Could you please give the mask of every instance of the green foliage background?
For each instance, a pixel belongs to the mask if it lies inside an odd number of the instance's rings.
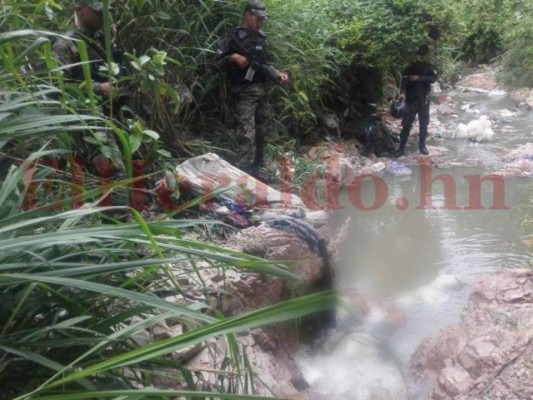
[[[526,0],[468,0],[458,3],[451,0],[380,0],[376,1],[298,0],[291,1],[267,0],[270,17],[265,26],[278,68],[290,74],[291,84],[284,88],[274,87],[272,98],[277,122],[275,131],[288,134],[300,140],[312,139],[321,115],[328,112],[323,99],[333,99],[346,85],[346,77],[358,72],[353,65],[374,70],[381,79],[372,89],[382,95],[385,82],[397,82],[399,72],[421,44],[426,43],[432,48],[442,78],[452,83],[457,79],[459,59],[487,62],[499,57],[504,67],[507,82],[523,85],[533,85],[531,74],[531,3]],[[210,141],[226,141],[223,131],[232,123],[231,102],[222,70],[214,62],[219,41],[240,23],[244,1],[240,0],[204,0],[196,2],[163,0],[125,0],[114,2],[113,29],[129,56],[127,62],[130,74],[126,83],[135,88],[136,99],[151,111],[152,118],[147,122],[150,128],[162,134],[168,148],[196,152],[205,151],[203,146],[196,147],[198,135]],[[3,26],[4,30],[29,28],[65,32],[73,21],[70,1],[40,1],[34,2],[5,1]],[[130,63],[140,59],[144,61],[135,68]]]

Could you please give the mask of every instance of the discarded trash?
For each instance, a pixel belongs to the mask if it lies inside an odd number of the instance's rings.
[[[198,195],[204,196],[210,193],[219,200],[232,200],[234,204],[230,207],[226,204],[233,212],[237,211],[235,207],[247,205],[254,206],[267,206],[281,208],[305,208],[304,202],[297,196],[290,193],[282,193],[261,182],[223,160],[217,154],[210,153],[189,159],[176,167],[176,173],[180,178],[180,189]]]
[[[522,159],[531,160],[532,160],[533,156],[533,143],[529,143],[522,145],[515,149],[509,152],[504,158],[508,161],[518,161]]]
[[[479,134],[474,138],[472,139],[475,140],[476,142],[480,142],[491,141],[492,140],[495,134],[493,130],[491,128],[487,128],[480,134]]]
[[[503,96],[507,95],[507,92],[502,90],[493,90],[486,94],[490,97],[496,97]]]
[[[459,85],[459,87],[462,91],[463,92],[471,92],[475,93],[486,94],[490,93],[490,91],[485,89],[472,87],[460,87]]]
[[[461,123],[456,127],[455,133],[455,137],[459,139],[468,139],[477,142],[483,142],[492,140],[495,135],[494,131],[490,128],[492,124],[490,120],[485,116],[483,116],[478,119],[474,120],[470,122],[466,125]]]
[[[447,104],[442,104],[437,107],[437,113],[444,116],[449,116],[453,114],[454,114],[455,110],[453,107]]]
[[[520,103],[519,105],[518,103],[517,109],[521,111],[531,111],[533,107],[530,104],[526,103]]]
[[[467,126],[470,139],[471,138],[480,134],[486,129],[490,127],[491,123],[489,119],[483,118],[479,118],[481,119],[474,120],[468,123]]]
[[[395,161],[391,161],[386,167],[386,171],[391,174],[397,176],[405,176],[410,175],[412,174],[412,170],[402,164]]]
[[[222,217],[226,216],[230,214],[230,210],[228,207],[224,206],[220,207],[215,210],[215,215],[218,217]]]
[[[382,162],[380,162],[373,164],[371,167],[372,172],[378,172],[382,171],[386,169],[386,165]]]
[[[455,137],[459,139],[466,139],[469,137],[468,128],[466,124],[460,123],[457,127],[455,133]]]
[[[437,138],[443,138],[444,136],[444,135],[443,131],[439,130],[436,130],[434,136]]]
[[[233,200],[232,199],[228,199],[223,201],[223,204],[231,210],[239,214],[243,214],[250,213],[251,211],[251,207],[247,205],[243,204],[239,204]]]
[[[516,116],[516,114],[511,111],[507,109],[503,109],[499,112],[502,117],[507,118]]]
[[[450,130],[446,130],[445,132],[444,130],[444,138],[447,139],[455,139],[456,135],[455,137],[456,133],[455,132]]]
[[[527,143],[509,152],[503,159],[507,162],[502,169],[495,173],[505,176],[524,176],[533,177],[533,143]]]
[[[436,82],[432,84],[431,85],[431,92],[435,94],[440,94],[442,93],[442,89],[439,84],[440,83]]]

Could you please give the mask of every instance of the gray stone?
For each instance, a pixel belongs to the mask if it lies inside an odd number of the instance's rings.
[[[426,339],[412,356],[411,365],[413,375],[418,378],[427,379],[434,384],[432,399],[476,400],[483,399],[532,399],[533,363],[533,271],[529,269],[515,269],[502,271],[480,279],[474,286],[460,326],[446,330],[434,338]]]

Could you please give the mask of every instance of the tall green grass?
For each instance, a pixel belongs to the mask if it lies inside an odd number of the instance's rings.
[[[101,214],[114,209],[97,207],[99,191],[87,191],[84,195],[85,207],[57,212],[50,211],[46,201],[39,201],[36,208],[24,209],[24,201],[30,185],[36,185],[35,194],[40,199],[46,191],[48,170],[33,162],[62,151],[43,150],[32,154],[23,164],[14,163],[6,172],[0,188],[0,314],[0,376],[1,398],[63,398],[92,398],[131,394],[134,387],[151,387],[157,369],[163,366],[179,371],[183,385],[189,384],[189,391],[147,391],[145,395],[168,399],[180,395],[198,398],[207,394],[188,393],[197,390],[192,376],[181,363],[167,357],[173,352],[190,347],[215,337],[295,318],[333,305],[333,297],[316,295],[294,300],[239,316],[225,318],[209,305],[208,297],[204,302],[189,297],[178,283],[180,276],[192,276],[199,260],[208,260],[207,268],[238,268],[290,280],[299,279],[284,268],[256,258],[217,248],[211,245],[181,239],[180,232],[195,226],[214,223],[209,221],[181,220],[153,223],[144,220],[138,212],[124,208],[119,209],[132,213],[132,222],[117,224],[102,224]],[[135,335],[163,321],[172,321],[190,328],[180,335],[143,346],[135,345]],[[0,122],[0,132],[7,132],[7,125],[14,127],[21,137],[33,137],[33,126],[19,126],[8,118]],[[67,119],[51,120],[44,114],[38,126],[74,128]],[[237,373],[230,392],[243,393],[248,389]],[[162,291],[182,297],[180,303],[171,303],[158,296]],[[245,370],[238,355],[228,367],[236,371]],[[3,110],[20,110],[8,101],[2,101]],[[66,197],[62,203],[71,204],[73,199]],[[36,102],[28,102],[25,106],[36,106]]]
[[[509,7],[508,13],[509,17],[506,21],[506,29],[502,30],[502,34],[505,45],[505,50],[501,58],[504,76],[503,77],[504,82],[513,87],[533,87],[533,3],[526,1],[517,1]]]
[[[229,361],[219,373],[226,383],[222,386],[205,388],[219,394],[199,392],[204,386],[184,364],[169,356],[175,352],[224,335],[236,350],[235,332],[293,319],[334,305],[331,295],[315,295],[290,301],[242,315],[224,317],[212,304],[205,289],[205,300],[191,297],[179,282],[182,276],[196,282],[201,268],[238,268],[291,281],[298,279],[286,267],[203,243],[181,239],[182,232],[214,222],[197,220],[146,221],[139,212],[128,207],[98,207],[104,194],[101,187],[87,175],[84,187],[76,179],[72,148],[78,138],[110,128],[125,141],[130,140],[99,108],[79,101],[82,97],[62,96],[60,73],[38,67],[51,62],[49,33],[24,30],[0,34],[0,54],[4,62],[0,68],[0,149],[2,160],[0,197],[0,399],[19,399],[104,398],[108,397],[135,398],[215,397],[220,398],[253,398],[249,377],[252,373],[244,353],[234,350],[228,356]],[[137,344],[136,335],[163,322],[183,325],[185,333],[144,345]],[[183,390],[157,390],[153,386],[160,369],[175,370],[175,381]],[[131,184],[131,180],[106,185],[104,193]],[[110,211],[129,215],[128,222],[113,221]],[[54,159],[64,163],[61,167],[45,162]],[[165,300],[170,295],[181,300],[175,302]]]

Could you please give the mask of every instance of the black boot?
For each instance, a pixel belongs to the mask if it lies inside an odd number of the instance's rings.
[[[425,143],[427,135],[427,132],[420,132],[419,139],[419,152],[424,155],[428,155],[429,153],[426,147]]]
[[[400,146],[395,152],[395,157],[401,157],[405,155],[405,145],[400,144]]]
[[[405,134],[405,133],[403,130],[400,135],[400,141],[399,148],[396,150],[395,155],[397,157],[401,157],[405,155],[405,149],[409,135],[409,133]]]

